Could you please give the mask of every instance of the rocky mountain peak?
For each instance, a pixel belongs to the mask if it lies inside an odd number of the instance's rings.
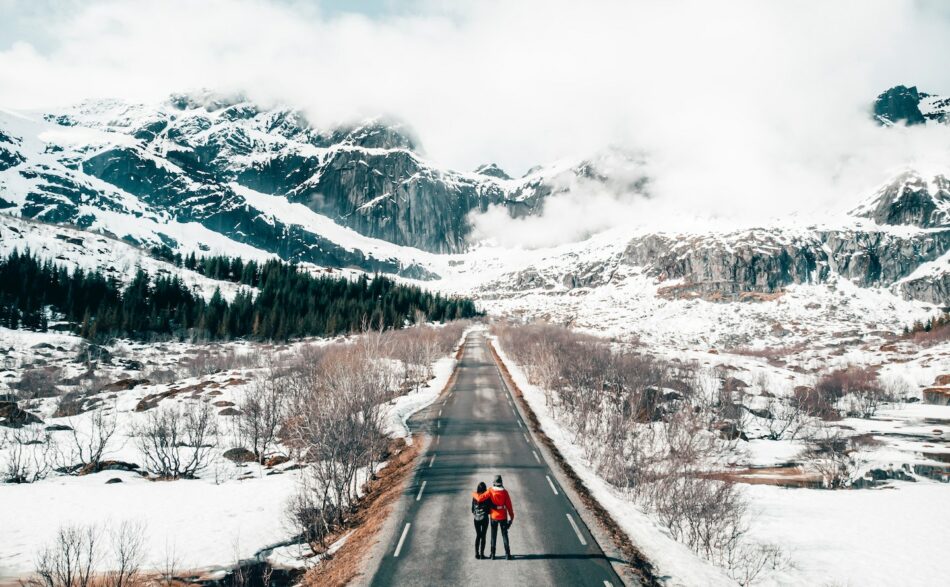
[[[508,174],[495,163],[487,163],[476,168],[475,173],[504,180],[508,180],[512,179]]]
[[[944,175],[937,175],[929,181],[916,172],[907,171],[882,187],[867,201],[852,211],[852,215],[870,219],[881,225],[911,225],[923,228],[932,228],[950,226],[950,181]]]
[[[341,144],[371,149],[405,149],[413,151],[421,151],[421,144],[409,127],[401,123],[388,121],[381,119],[372,119],[356,125],[341,128],[334,132],[330,142],[336,144]]]
[[[883,125],[891,125],[903,122],[909,125],[922,124],[927,122],[919,108],[921,95],[915,86],[909,87],[899,85],[889,89],[876,98],[873,108],[874,117]]]
[[[873,106],[874,117],[881,125],[890,126],[900,123],[904,123],[909,126],[923,124],[930,121],[941,123],[950,123],[950,97],[938,96],[918,91],[916,86],[907,87],[899,85],[889,89],[877,97]]]

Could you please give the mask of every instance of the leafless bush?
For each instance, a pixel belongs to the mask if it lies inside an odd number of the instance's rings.
[[[664,477],[654,482],[645,493],[645,501],[657,515],[663,525],[668,528],[675,539],[686,544],[695,551],[711,560],[727,557],[738,547],[746,529],[743,520],[747,506],[734,484],[685,475]]]
[[[193,478],[208,465],[216,445],[218,432],[216,414],[209,404],[202,402],[190,402],[179,406],[166,406],[147,412],[144,423],[133,425],[133,432],[137,445],[143,456],[145,470],[161,479]]]
[[[59,396],[61,392],[56,386],[62,382],[62,373],[61,369],[54,367],[34,367],[24,371],[20,379],[14,386],[20,399],[27,400]]]
[[[502,346],[512,359],[524,367],[530,382],[543,388],[548,409],[574,434],[574,439],[601,476],[614,485],[628,490],[668,528],[672,535],[708,559],[729,568],[749,565],[745,553],[752,547],[745,541],[747,504],[740,491],[731,483],[715,480],[704,473],[735,441],[720,434],[723,420],[741,427],[744,416],[736,386],[720,385],[727,377],[691,364],[673,364],[651,356],[614,348],[604,341],[550,325],[511,326],[502,324],[495,328]],[[751,567],[740,574],[756,574]]]
[[[886,401],[895,402],[907,402],[913,395],[914,388],[908,380],[900,376],[893,376],[882,378],[881,384],[884,390],[884,396]]]
[[[237,430],[242,443],[252,451],[259,461],[266,457],[268,451],[275,443],[285,416],[285,403],[289,395],[289,383],[287,378],[280,376],[275,368],[271,367],[254,380],[238,403],[240,413],[237,419]]]
[[[105,586],[110,587],[130,587],[136,585],[139,581],[141,567],[145,559],[145,524],[126,521],[110,531],[110,544],[115,567],[105,575]]]
[[[842,404],[843,411],[850,416],[869,418],[875,414],[880,404],[884,400],[885,392],[881,385],[875,372],[869,368],[857,366],[848,367],[828,372],[820,375],[815,385],[815,391],[820,399],[829,405]]]
[[[38,481],[49,475],[53,468],[56,444],[51,434],[40,426],[32,425],[4,431],[4,444],[9,445],[2,471],[4,481],[10,483],[30,483]]]
[[[252,368],[259,366],[259,355],[255,353],[243,353],[232,347],[223,347],[216,345],[195,349],[193,353],[179,361],[179,367],[185,377],[199,377],[233,369]]]
[[[39,552],[35,561],[35,575],[30,582],[37,587],[93,587],[95,576],[93,572],[100,555],[100,537],[98,529],[93,526],[82,527],[76,526],[61,527],[54,541],[45,547]]]
[[[773,544],[759,544],[755,545],[743,543],[739,547],[732,551],[728,560],[723,561],[723,566],[729,570],[729,575],[740,585],[744,587],[752,585],[763,571],[767,569],[775,570],[784,566],[787,562],[787,556],[780,546]]]
[[[823,487],[830,489],[836,489],[846,486],[850,481],[855,468],[855,462],[851,455],[852,450],[850,440],[841,434],[837,428],[828,425],[820,427],[812,439],[813,444],[803,455],[808,465],[816,471],[821,477]]]
[[[70,441],[61,455],[65,467],[73,471],[87,468],[96,471],[105,453],[106,454],[117,427],[117,418],[114,408],[110,411],[106,408],[99,408],[92,411],[88,417],[81,422],[74,419],[69,420],[70,429],[69,434]]]
[[[175,370],[169,367],[163,366],[148,371],[143,377],[154,383],[171,383],[179,379],[179,373]]]
[[[329,487],[321,484],[321,480],[307,471],[303,477],[297,491],[291,497],[286,507],[286,517],[290,524],[296,531],[299,538],[311,546],[315,552],[327,547],[327,539],[337,528],[342,517],[340,509],[333,502],[330,495]]]

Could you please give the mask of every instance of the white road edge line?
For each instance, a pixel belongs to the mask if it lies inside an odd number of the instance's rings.
[[[550,476],[546,475],[546,478],[551,488],[555,495],[559,495],[559,493],[554,484]],[[423,482],[423,487],[425,483],[426,482]],[[421,495],[421,491],[420,489],[420,493]]]
[[[517,420],[517,422],[519,426],[519,427],[523,428],[522,422],[519,420]]]
[[[604,583],[605,587],[613,587],[612,583],[610,581],[604,580]]]
[[[566,515],[578,538],[582,545],[586,546],[587,543],[580,530],[577,524],[573,518],[570,514],[566,514]]]
[[[421,499],[422,494],[427,483],[427,481],[423,480],[416,498],[416,501],[420,501]]]
[[[395,551],[393,556],[398,557],[400,553],[404,543],[406,537],[412,523],[406,523],[406,524],[399,540]]]
[[[526,442],[530,444],[530,442],[526,434],[523,432],[522,434]]]
[[[435,444],[438,445],[440,441],[441,436],[439,435],[436,436]]]
[[[536,451],[532,451],[534,457],[539,464],[541,463],[541,461],[537,452]]]
[[[430,467],[431,468],[433,464],[436,457],[436,454],[433,454],[429,462],[428,467]]]

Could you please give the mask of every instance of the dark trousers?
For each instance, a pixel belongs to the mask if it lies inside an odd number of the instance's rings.
[[[506,555],[510,555],[510,550],[508,534],[508,530],[509,524],[507,520],[502,520],[500,521],[492,519],[491,522],[491,555],[494,556],[496,551],[496,541],[498,528],[501,527],[502,536]]]
[[[474,520],[474,525],[476,537],[475,540],[475,552],[479,555],[484,556],[486,542],[486,538],[489,522],[487,515],[486,518],[482,520]]]

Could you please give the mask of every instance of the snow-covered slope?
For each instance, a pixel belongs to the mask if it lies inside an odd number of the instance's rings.
[[[50,260],[70,271],[78,269],[99,271],[107,278],[113,278],[122,283],[129,283],[140,268],[153,276],[177,274],[187,286],[208,299],[217,288],[228,301],[241,289],[248,290],[247,286],[211,279],[193,271],[148,256],[142,249],[110,237],[86,231],[41,223],[0,214],[0,256],[5,256],[14,251],[29,252],[44,260]],[[259,258],[260,252],[252,250],[243,252],[251,258]]]

